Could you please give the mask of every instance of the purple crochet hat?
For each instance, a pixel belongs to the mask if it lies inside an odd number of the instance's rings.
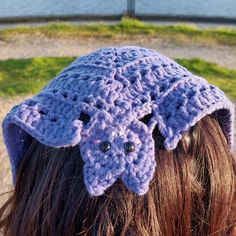
[[[215,112],[226,132],[229,145],[233,150],[233,134],[234,106],[219,88],[210,84],[204,79],[193,74],[177,63],[153,50],[134,46],[119,47],[113,47],[101,49],[86,56],[78,58],[53,79],[36,95],[13,107],[4,119],[2,124],[4,139],[10,159],[14,184],[19,165],[33,138],[46,145],[58,148],[79,145],[82,158],[84,162],[84,183],[89,193],[94,196],[100,196],[120,177],[127,187],[139,195],[145,194],[148,190],[149,184],[153,177],[156,165],[152,131],[156,125],[164,139],[164,145],[167,150],[173,150],[177,145],[183,134],[196,124],[202,117]],[[147,124],[142,122],[142,118],[150,113],[151,117]]]

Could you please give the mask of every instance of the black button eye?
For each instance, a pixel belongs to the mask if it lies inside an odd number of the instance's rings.
[[[135,144],[133,142],[129,141],[127,142],[125,142],[124,145],[125,152],[128,153],[133,152],[135,149]]]
[[[111,148],[111,146],[110,142],[106,141],[105,141],[101,143],[100,146],[100,150],[105,153],[106,152]]]

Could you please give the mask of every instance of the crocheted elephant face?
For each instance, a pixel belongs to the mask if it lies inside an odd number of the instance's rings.
[[[154,156],[154,142],[152,138],[152,134],[145,124],[131,116],[125,119],[116,120],[109,116],[109,120],[105,118],[105,113],[100,113],[90,122],[94,123],[89,127],[89,132],[86,136],[86,129],[82,133],[82,137],[79,144],[82,158],[85,162],[84,167],[84,179],[87,189],[91,195],[97,196],[103,194],[105,190],[109,187],[120,177],[128,188],[141,195],[147,192],[149,183],[153,177],[156,164]]]

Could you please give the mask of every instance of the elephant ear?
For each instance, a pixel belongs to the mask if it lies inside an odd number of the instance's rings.
[[[89,115],[82,110],[84,104],[78,102],[76,105],[61,96],[56,95],[50,92],[45,92],[45,93],[37,95],[29,99],[24,100],[23,102],[13,107],[9,113],[5,117],[2,124],[3,135],[11,163],[13,182],[14,184],[16,178],[17,170],[23,158],[31,143],[33,138],[46,145],[57,148],[77,145],[81,138],[81,132],[86,120],[89,120]]]
[[[197,123],[200,119],[209,114],[214,113],[218,119],[220,126],[226,131],[227,141],[233,151],[234,137],[234,126],[233,128],[234,120],[234,105],[218,87],[210,84],[203,78],[192,75],[189,79],[181,81],[175,84],[164,93],[154,102],[153,114],[155,122],[164,138],[165,139],[164,143],[166,150],[173,150],[181,139],[184,133]]]

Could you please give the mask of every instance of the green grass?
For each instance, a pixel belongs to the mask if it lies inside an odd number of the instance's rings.
[[[118,37],[133,37],[139,35],[147,37],[156,37],[176,41],[184,43],[189,42],[201,42],[205,44],[210,44],[214,43],[230,45],[236,45],[236,29],[232,28],[224,28],[202,29],[198,28],[196,25],[190,24],[167,25],[165,26],[147,23],[137,20],[124,17],[121,21],[115,24],[95,23],[94,24],[78,25],[66,23],[50,23],[46,25],[35,27],[18,27],[11,29],[4,29],[0,30],[0,39],[4,40],[20,34],[33,35],[37,36],[41,35],[52,38],[89,37],[115,38]]]
[[[0,61],[0,96],[11,95],[9,96],[28,94],[34,94],[40,91],[41,88],[48,83],[48,81],[58,74],[61,70],[72,62],[76,58],[70,57],[56,57],[54,58],[43,58],[21,59],[12,59]],[[236,70],[229,69],[225,68],[213,63],[207,62],[203,60],[195,58],[197,59],[176,59],[177,62],[187,68],[195,74],[199,75],[207,79],[211,83],[221,88],[227,95],[233,99],[236,99]]]
[[[21,59],[12,59],[0,61],[0,96],[7,95],[32,94],[37,92],[51,79],[63,69],[67,65],[75,59],[67,57],[65,58],[61,58],[43,58]]]

